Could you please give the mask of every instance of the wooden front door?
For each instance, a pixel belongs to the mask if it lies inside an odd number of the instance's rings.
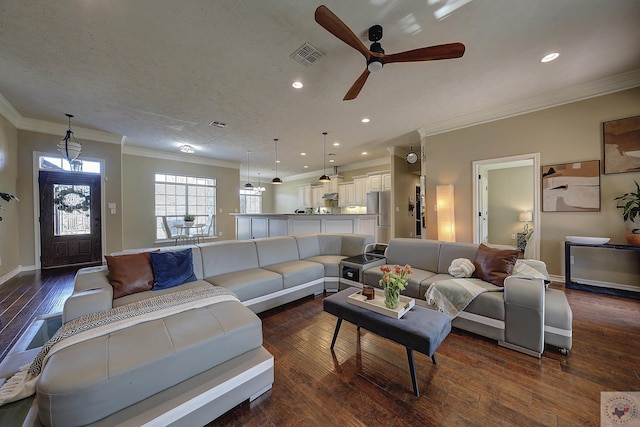
[[[87,264],[100,264],[102,260],[101,235],[101,201],[100,174],[68,172],[39,171],[40,207],[41,268],[45,269],[70,265]]]

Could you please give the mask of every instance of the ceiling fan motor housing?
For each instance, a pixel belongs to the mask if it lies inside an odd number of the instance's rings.
[[[369,39],[371,42],[375,42],[380,41],[383,35],[383,30],[382,26],[378,25],[374,25],[369,28]]]

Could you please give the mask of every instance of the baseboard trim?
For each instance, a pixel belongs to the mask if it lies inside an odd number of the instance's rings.
[[[1,286],[9,280],[14,277],[22,271],[21,268],[16,268],[0,278],[0,286]]]

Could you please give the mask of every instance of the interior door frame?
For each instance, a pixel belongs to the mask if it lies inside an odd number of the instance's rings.
[[[513,163],[515,166],[524,161],[533,160],[533,206],[532,210],[533,218],[533,223],[537,231],[533,235],[533,258],[540,259],[540,232],[541,228],[540,211],[540,184],[541,180],[540,173],[540,153],[530,153],[526,154],[497,158],[474,161],[472,163],[472,183],[473,205],[473,239],[474,243],[480,243],[480,226],[477,214],[480,208],[479,203],[478,191],[479,191],[478,177],[481,173],[481,169],[506,163]]]
[[[41,270],[41,245],[40,224],[39,220],[40,212],[39,181],[39,171],[40,173],[39,160],[39,156],[59,157],[61,153],[43,152],[33,151],[32,167],[33,177],[32,176],[33,187],[32,191],[34,208],[33,217],[34,243],[34,270]],[[84,159],[94,161],[100,163],[100,179],[101,201],[101,224],[102,256],[106,255],[106,229],[105,180],[104,173],[105,163],[104,159],[87,157],[83,156]]]

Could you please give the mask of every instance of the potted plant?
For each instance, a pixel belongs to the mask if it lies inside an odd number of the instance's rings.
[[[8,202],[9,202],[12,200],[14,200],[19,201],[19,200],[15,195],[7,193],[1,192],[0,193],[0,198]],[[0,206],[0,210],[3,210],[4,208],[1,204]],[[2,221],[2,217],[0,215],[0,221]]]
[[[636,192],[628,192],[614,199],[614,200],[618,201],[616,208],[622,209],[623,215],[623,219],[629,226],[630,233],[626,233],[625,237],[630,244],[634,246],[640,246],[640,223],[636,222],[636,219],[640,217],[640,185],[634,180],[636,188]]]
[[[191,226],[194,224],[195,218],[193,215],[187,214],[186,214],[183,219],[185,227],[186,226]]]

